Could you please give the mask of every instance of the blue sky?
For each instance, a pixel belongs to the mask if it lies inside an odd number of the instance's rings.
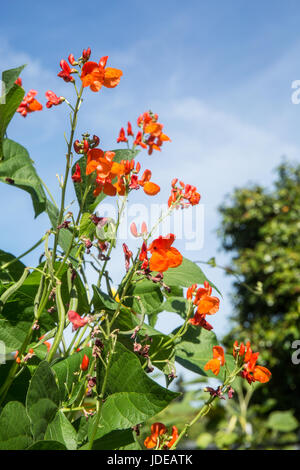
[[[164,202],[168,197],[171,179],[175,176],[197,186],[201,194],[205,212],[204,231],[204,245],[201,250],[184,254],[194,260],[215,257],[221,265],[229,261],[219,250],[220,244],[215,232],[220,220],[217,209],[234,187],[245,185],[251,180],[269,186],[274,178],[273,169],[284,155],[293,161],[300,161],[300,107],[291,103],[291,83],[300,77],[300,5],[298,1],[286,1],[204,0],[139,2],[134,0],[87,3],[74,1],[29,2],[7,2],[1,8],[0,31],[0,61],[2,70],[27,63],[27,67],[22,76],[25,89],[33,88],[39,91],[38,97],[45,104],[44,94],[47,89],[71,98],[71,87],[58,78],[59,61],[70,53],[79,56],[84,48],[91,46],[94,60],[109,54],[109,65],[122,69],[124,74],[119,86],[113,90],[103,89],[97,95],[87,90],[78,125],[78,133],[88,130],[100,136],[102,149],[116,148],[115,140],[119,130],[128,120],[134,121],[141,112],[151,109],[158,114],[173,142],[165,144],[162,154],[142,155],[141,163],[153,171],[153,179],[163,188],[156,202]],[[67,130],[66,108],[60,107],[33,114],[24,119],[16,115],[8,130],[8,135],[28,149],[40,175],[47,181],[54,194],[58,194],[56,173],[63,173],[65,149],[63,130]],[[31,246],[48,227],[47,217],[43,214],[33,221],[33,213],[29,196],[9,186],[1,185],[2,216],[0,224],[2,249],[18,255]],[[204,269],[223,293],[220,311],[212,320],[216,333],[222,335],[228,327],[228,318],[232,311],[230,298],[231,282],[220,270]],[[120,275],[118,252],[111,262],[116,281]],[[162,320],[160,326],[169,328],[169,321]],[[31,264],[36,257],[28,256],[25,260]],[[139,194],[137,200],[144,203],[147,199]],[[71,190],[67,198],[74,199]],[[184,246],[178,241],[177,248]]]

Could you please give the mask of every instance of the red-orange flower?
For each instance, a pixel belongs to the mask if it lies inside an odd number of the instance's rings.
[[[176,426],[172,426],[172,436],[171,440],[166,440],[168,439],[166,426],[162,423],[157,422],[151,425],[151,435],[145,439],[144,444],[146,448],[151,449],[155,447],[160,448],[162,443],[169,448],[171,448],[178,438],[178,430]]]
[[[76,164],[75,171],[72,176],[72,180],[75,182],[80,183],[82,182],[81,173],[81,169],[79,164],[77,162]]]
[[[46,107],[50,109],[53,105],[56,106],[62,103],[62,102],[66,99],[62,97],[58,97],[55,93],[50,90],[48,90],[45,94],[45,95],[48,100],[46,103]]]
[[[100,58],[99,64],[95,62],[90,61],[85,63],[82,68],[81,78],[83,87],[89,86],[92,91],[96,92],[100,90],[102,86],[109,88],[116,87],[119,83],[122,75],[122,71],[114,68],[106,67],[108,56]]]
[[[162,132],[163,126],[162,124],[158,122],[158,115],[153,113],[149,111],[144,113],[140,115],[137,121],[137,125],[143,130],[139,131],[134,142],[134,145],[139,145],[144,148],[148,148],[148,155],[152,154],[153,150],[158,150],[159,152],[164,141],[170,141],[170,139],[167,135]]]
[[[152,196],[157,194],[160,190],[160,188],[157,184],[150,181],[152,174],[152,172],[148,169],[146,169],[143,174],[141,180],[138,181],[139,185],[143,187],[144,192],[148,195]]]
[[[58,73],[58,76],[62,78],[66,82],[73,82],[75,81],[71,74],[72,72],[72,70],[69,65],[65,60],[61,60],[60,62],[60,66],[62,70]]]
[[[38,102],[35,98],[36,94],[37,96],[37,91],[35,90],[30,90],[24,98],[17,109],[17,113],[18,112],[24,117],[26,117],[28,112],[29,113],[36,111],[40,111],[43,107],[42,104]]]
[[[79,314],[77,312],[70,310],[68,313],[68,317],[73,326],[73,331],[74,331],[84,326],[89,322],[89,318],[85,317],[86,318],[81,318]]]
[[[251,347],[250,342],[247,342],[245,349],[242,342],[239,348],[239,352],[244,352],[245,354],[243,359],[244,363],[244,368],[241,373],[241,376],[247,380],[250,385],[253,382],[258,381],[262,383],[267,383],[271,378],[271,372],[267,368],[262,366],[256,365],[258,359],[259,353],[253,353]],[[235,343],[234,350],[234,356],[236,356],[236,350],[239,344]],[[243,356],[243,353],[238,355]]]
[[[171,190],[171,194],[168,201],[169,208],[172,204],[176,204],[176,208],[177,207],[181,206],[182,208],[196,205],[200,202],[201,196],[197,191],[196,187],[189,184],[185,184],[181,181],[179,182],[180,186],[179,188],[177,185],[178,178],[173,179],[171,184],[172,188]]]
[[[148,249],[152,255],[149,262],[150,270],[153,271],[163,272],[170,268],[174,268],[179,266],[182,262],[183,257],[179,251],[175,248],[171,246],[175,239],[175,234],[170,234],[165,237],[160,236],[152,242]]]
[[[190,323],[197,326],[201,326],[206,329],[210,331],[213,327],[205,320],[205,315],[212,315],[216,313],[219,309],[220,300],[216,296],[211,296],[212,290],[211,286],[206,280],[203,287],[197,289],[197,285],[195,284],[188,289],[187,294],[187,298],[190,299],[194,298],[193,302],[197,307],[194,317],[189,320]]]
[[[220,371],[220,367],[225,365],[224,349],[220,346],[214,346],[213,349],[213,359],[209,360],[204,366],[204,370],[210,370],[212,371],[214,375],[218,375]]]
[[[125,131],[123,127],[120,130],[119,135],[117,139],[117,143],[124,142],[128,142],[128,140],[125,134]]]

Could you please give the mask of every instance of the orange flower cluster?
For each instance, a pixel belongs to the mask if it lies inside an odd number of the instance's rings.
[[[243,342],[239,345],[237,341],[235,341],[233,349],[233,355],[236,359],[237,357],[243,359],[244,367],[240,375],[247,380],[250,385],[253,382],[258,381],[262,383],[265,383],[269,381],[271,377],[271,372],[266,368],[262,366],[256,365],[259,356],[259,352],[253,353],[251,347],[250,342],[246,342],[246,347]]]
[[[170,141],[170,139],[167,135],[163,133],[163,125],[158,122],[158,115],[153,113],[150,111],[142,114],[138,117],[137,122],[138,127],[142,129],[136,133],[135,139],[131,124],[132,123],[128,122],[127,133],[127,138],[123,126],[120,130],[119,135],[117,139],[117,143],[123,142],[128,143],[128,137],[131,136],[134,138],[133,147],[140,146],[145,149],[148,149],[148,154],[151,155],[154,150],[160,151],[162,145],[164,141]]]
[[[206,329],[210,330],[214,328],[205,320],[206,315],[212,315],[218,312],[219,309],[220,299],[214,296],[211,296],[212,288],[206,280],[203,288],[197,288],[197,283],[188,288],[187,293],[187,299],[193,299],[194,296],[193,304],[197,306],[196,311],[193,318],[188,321],[193,325],[197,326],[201,326]]]
[[[171,194],[168,201],[169,208],[172,204],[176,204],[177,207],[181,206],[182,208],[187,207],[191,205],[193,206],[199,204],[201,196],[197,191],[196,187],[189,184],[185,185],[181,180],[179,183],[181,188],[176,186],[178,178],[173,179],[171,184],[172,188],[171,190]]]
[[[240,375],[247,380],[249,384],[258,381],[262,383],[266,383],[270,380],[271,376],[271,372],[266,368],[262,366],[256,365],[259,353],[253,353],[249,342],[247,342],[246,347],[242,342],[239,347],[238,341],[235,341],[233,349],[233,355],[236,359],[238,365],[243,366],[243,370],[241,371]],[[213,346],[213,359],[209,360],[204,367],[204,370],[211,370],[214,375],[218,375],[220,371],[220,367],[225,365],[224,349],[220,346]]]
[[[107,195],[114,196],[117,194],[124,196],[129,190],[138,189],[141,185],[146,194],[152,196],[157,194],[160,190],[160,188],[157,184],[150,181],[152,174],[150,170],[145,170],[140,180],[138,174],[140,170],[140,163],[135,164],[135,160],[123,160],[119,163],[114,161],[115,153],[109,151],[105,152],[98,148],[93,148],[88,151],[87,156],[86,174],[89,175],[95,171],[97,172],[96,185],[94,195],[96,196],[103,192]],[[116,178],[117,182],[113,182]]]
[[[102,86],[109,88],[115,88],[119,83],[122,75],[122,71],[114,68],[106,67],[108,56],[105,56],[100,59],[99,63],[89,61],[84,64],[82,68],[81,75],[82,87],[88,87],[88,85],[93,92],[98,92]]]
[[[38,92],[37,91],[32,89],[27,94],[23,99],[18,108],[17,107],[17,112],[21,114],[24,117],[26,117],[28,113],[34,112],[35,111],[39,111],[43,108],[42,104],[38,102],[35,98]]]
[[[168,436],[166,427],[163,423],[157,422],[151,425],[151,435],[145,439],[144,444],[146,448],[151,449],[155,448],[160,449],[165,447],[170,449],[176,441],[178,437],[178,430],[176,426],[172,426],[172,436]]]

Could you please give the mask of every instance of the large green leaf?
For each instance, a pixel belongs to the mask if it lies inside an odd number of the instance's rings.
[[[106,399],[103,405],[99,429],[96,436],[97,439],[114,430],[118,430],[127,429],[148,419],[162,410],[175,398],[179,395],[162,387],[155,382],[146,374],[141,366],[139,359],[122,345],[117,343],[109,371],[106,388]],[[103,375],[99,360],[98,369],[99,386],[101,386]],[[89,427],[89,432],[91,431],[92,423]]]
[[[80,166],[81,172],[82,183],[74,183],[75,191],[79,205],[81,205],[83,195],[87,184],[91,184],[92,187],[87,196],[84,203],[83,211],[91,212],[95,210],[98,205],[106,196],[103,192],[95,198],[93,194],[94,189],[95,185],[96,176],[96,172],[88,176],[86,174],[86,156],[82,156],[81,158],[74,163],[72,170],[72,174],[75,172],[77,163]],[[130,160],[134,159],[139,152],[138,150],[122,149],[118,149],[112,151],[116,153],[115,154],[114,161],[119,162],[123,160]]]
[[[298,423],[297,419],[293,416],[293,414],[291,410],[287,410],[289,411],[275,411],[270,414],[266,425],[270,428],[275,431],[284,432],[289,432],[293,431],[298,428]]]
[[[26,399],[26,405],[27,411],[32,423],[32,430],[35,440],[43,440],[48,425],[54,418],[58,409],[60,401],[59,398],[59,392],[54,375],[49,365],[46,361],[42,361],[37,368],[31,380]]]
[[[13,382],[13,386],[10,387],[6,396],[4,403],[15,401],[20,402],[25,404],[27,391],[28,389],[29,383],[31,379],[31,375],[28,367],[25,367],[21,374],[16,377]],[[9,360],[4,364],[0,364],[0,384],[4,384],[5,381],[14,363],[14,360]]]
[[[0,163],[0,180],[4,182],[15,186],[28,192],[31,196],[35,212],[35,216],[37,216],[46,209],[46,197],[38,176],[27,151],[23,146],[9,139],[5,139],[3,143],[3,152],[4,158]]]
[[[160,287],[156,284],[148,280],[142,280],[129,289],[127,295],[130,297],[123,303],[127,306],[130,306],[133,310],[139,313],[143,313],[143,309],[146,314],[150,314],[161,310],[163,299]],[[138,301],[136,297],[140,297]]]
[[[92,450],[140,450],[139,444],[135,441],[132,429],[120,430],[122,431],[116,430],[111,432],[107,434],[101,438],[94,441],[93,445]],[[88,443],[80,449],[83,450],[88,449],[89,444]]]
[[[171,268],[167,270],[164,274],[164,282],[168,285],[173,286],[189,287],[193,284],[203,284],[206,280],[217,292],[221,293],[214,284],[210,281],[207,278],[203,272],[198,265],[191,261],[186,258],[183,258],[182,264],[176,268]]]
[[[93,306],[96,311],[99,311],[103,309],[108,310],[116,310],[118,306],[118,303],[107,294],[101,291],[97,286],[93,285],[93,289],[94,293],[92,301]]]
[[[34,319],[34,314],[32,300],[24,297],[23,299],[18,299],[6,303],[0,315],[0,340],[5,343],[7,353],[14,351],[20,348],[32,326]],[[39,321],[39,330],[33,331],[33,341],[55,327],[54,319],[45,310],[41,315]]]
[[[188,309],[188,301],[186,298],[182,297],[173,297],[169,296],[163,304],[162,306],[162,310],[169,312],[174,312],[179,314],[182,318],[186,318]]]
[[[74,428],[70,422],[66,417],[63,412],[59,411],[56,415],[52,422],[48,426],[45,435],[45,440],[57,441],[65,445],[68,450],[75,450],[77,447],[77,436],[76,432]]]
[[[15,85],[15,81],[19,76],[21,72],[25,66],[23,66],[13,69],[8,70],[3,72],[2,77],[3,90],[0,93],[4,93],[0,97],[0,160],[2,160],[3,156],[2,146],[3,142],[3,138],[6,132],[8,125],[16,111],[24,96],[24,89],[17,85]]]
[[[201,375],[215,377],[210,371],[204,371],[204,366],[212,357],[213,352],[212,351],[213,346],[217,345],[217,339],[215,334],[211,331],[206,330],[200,327],[190,325],[187,331],[183,336],[180,342],[175,347],[175,355],[176,361],[189,370]],[[173,332],[176,333],[177,329]]]
[[[7,354],[20,348],[24,341],[32,324],[34,316],[33,311],[33,307],[28,305],[26,302],[16,301],[6,303],[0,315],[0,340],[4,342]]]
[[[5,406],[0,417],[0,450],[23,450],[32,444],[33,440],[30,428],[30,421],[25,408],[20,402],[12,401]]]
[[[38,451],[45,450],[52,451],[63,450],[67,450],[67,448],[60,442],[49,440],[41,440],[36,442],[27,449],[28,450],[40,450]]]

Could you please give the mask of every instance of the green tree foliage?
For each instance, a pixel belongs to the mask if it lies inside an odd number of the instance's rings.
[[[260,186],[236,189],[225,204],[220,209],[222,220],[220,231],[224,249],[232,255],[232,266],[226,271],[230,274],[231,269],[238,272],[243,279],[243,283],[235,282],[233,295],[235,311],[233,316],[234,326],[231,332],[225,337],[225,345],[234,337],[244,341],[249,339],[253,345],[253,349],[261,352],[261,360],[269,365],[272,372],[272,379],[269,387],[260,387],[253,397],[254,402],[261,403],[272,397],[274,401],[274,409],[279,410],[293,409],[296,417],[300,418],[300,404],[296,397],[300,387],[300,365],[292,363],[292,356],[295,351],[292,346],[294,341],[300,339],[299,306],[300,290],[300,166],[283,163],[276,170],[277,178],[272,189],[268,190]]]

